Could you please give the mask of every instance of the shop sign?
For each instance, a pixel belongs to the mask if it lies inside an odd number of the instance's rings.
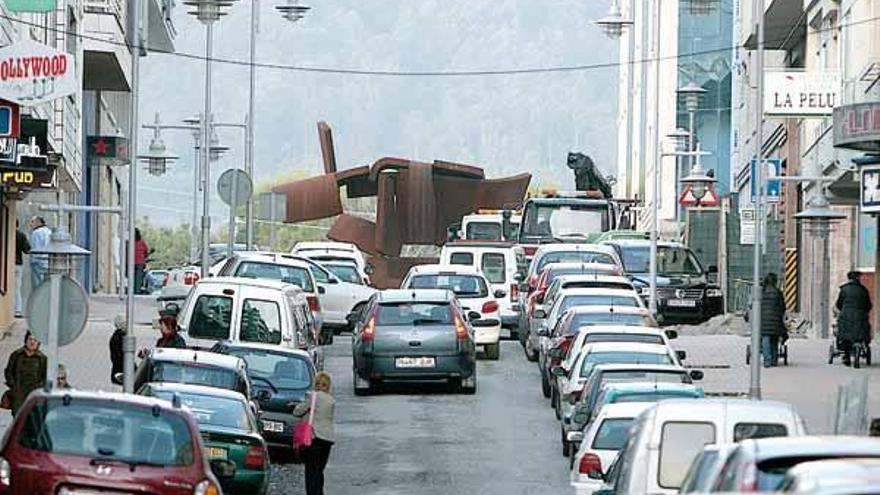
[[[765,75],[764,114],[770,116],[785,116],[818,117],[831,115],[834,108],[840,100],[841,77],[838,72],[767,71]]]
[[[25,40],[0,49],[0,97],[23,106],[28,106],[40,104],[73,94],[77,91],[78,84],[73,55],[33,41]]]
[[[861,185],[860,204],[862,213],[880,213],[880,166],[862,166],[861,173]]]
[[[834,146],[864,151],[880,151],[880,101],[841,106],[834,110],[833,125]]]
[[[54,168],[38,169],[31,169],[19,167],[0,167],[0,185],[25,189],[50,189],[54,187],[55,172]]]
[[[55,0],[5,0],[6,7],[10,12],[21,13],[47,13],[55,10]]]

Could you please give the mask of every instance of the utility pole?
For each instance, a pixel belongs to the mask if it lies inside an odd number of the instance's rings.
[[[753,0],[753,22],[756,27],[757,48],[755,68],[756,82],[755,105],[756,117],[754,138],[755,146],[756,173],[752,178],[756,194],[754,207],[755,221],[755,238],[753,246],[753,278],[751,316],[751,335],[750,382],[749,395],[751,399],[761,400],[761,302],[762,290],[761,286],[763,233],[762,229],[763,219],[764,181],[763,140],[764,56],[764,4],[762,0]]]
[[[249,100],[246,157],[246,172],[251,181],[254,182],[255,160],[255,128],[255,98],[256,64],[255,58],[256,52],[256,40],[259,29],[259,0],[252,0],[251,7],[249,70]],[[254,238],[254,201],[252,196],[247,200],[245,213],[246,245],[248,251],[253,250]]]

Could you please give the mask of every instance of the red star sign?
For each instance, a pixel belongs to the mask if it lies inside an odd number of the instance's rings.
[[[109,149],[109,145],[104,139],[100,139],[93,144],[94,151],[96,155],[106,155]]]

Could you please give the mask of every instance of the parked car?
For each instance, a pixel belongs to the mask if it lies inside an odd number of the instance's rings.
[[[252,397],[258,404],[260,413],[261,433],[269,445],[289,452],[292,448],[292,440],[293,426],[300,420],[292,415],[294,405],[305,399],[306,395],[312,388],[316,369],[310,355],[303,351],[271,345],[222,342],[217,344],[212,351],[241,358],[247,365],[246,372],[251,383]]]
[[[244,342],[273,344],[309,352],[320,368],[322,361],[321,353],[318,348],[320,331],[310,309],[309,298],[299,286],[274,280],[218,277],[200,281],[190,294],[178,317],[179,326],[188,346],[199,349],[211,349],[218,341]]]
[[[249,399],[251,395],[251,384],[246,372],[246,365],[244,361],[236,357],[189,349],[158,348],[150,351],[140,363],[135,373],[134,388],[136,392],[149,383],[182,383],[208,386],[235,391]]]
[[[229,461],[210,461],[195,421],[188,411],[168,401],[128,394],[83,391],[66,389],[47,392],[39,388],[30,395],[7,430],[0,448],[0,493],[18,495],[77,493],[73,489],[83,493],[142,493],[146,491],[171,495],[220,494],[220,484],[211,467],[225,476],[233,467]]]
[[[870,458],[880,461],[880,440],[871,437],[849,436],[804,436],[797,438],[772,438],[784,436],[785,426],[781,425],[764,425],[749,439],[740,441],[738,446],[729,455],[716,480],[711,492],[725,492],[734,491],[743,493],[774,492],[779,488],[789,470],[802,463],[829,459]]]
[[[519,282],[525,275],[527,264],[522,249],[510,243],[480,241],[449,242],[441,249],[440,264],[447,265],[460,265],[476,267],[482,272],[491,286],[492,292],[501,291],[507,292],[507,297],[497,298],[500,308],[502,325],[515,333],[519,322]]]
[[[704,321],[723,312],[723,292],[719,286],[709,280],[709,275],[717,274],[717,267],[711,266],[704,268],[694,253],[687,247],[680,243],[662,242],[657,245],[657,296],[658,312],[664,322],[699,322]],[[650,240],[619,240],[605,243],[615,249],[623,262],[623,266],[626,273],[640,289],[640,293],[647,302],[649,295],[649,284]]]
[[[476,349],[472,330],[467,321],[467,317],[453,293],[448,290],[427,289],[384,290],[373,296],[361,313],[352,316],[356,329],[353,338],[353,362],[354,390],[357,395],[367,394],[382,382],[406,381],[410,382],[443,381],[460,388],[464,393],[472,394],[476,392]]]
[[[612,463],[628,437],[628,433],[635,418],[652,404],[636,402],[614,404],[604,407],[583,433],[583,438],[578,450],[572,457],[571,484],[575,491],[576,495],[590,495],[601,488],[605,471]]]
[[[270,470],[268,449],[257,424],[257,420],[245,398],[231,391],[197,385],[168,383],[151,383],[139,390],[140,395],[172,401],[178,399],[193,416],[197,422],[204,446],[204,450],[209,460],[217,459],[234,462],[235,470],[233,477],[227,481],[221,483],[225,493],[256,494],[265,495],[268,491]]]
[[[701,452],[695,458],[687,472],[682,483],[679,493],[704,493],[709,491],[714,484],[718,474],[727,457],[734,448],[734,444],[723,444],[721,445],[711,444],[705,446]]]
[[[544,244],[539,247],[532,258],[527,275],[527,280],[536,279],[547,265],[558,263],[590,263],[612,265],[622,268],[623,266],[617,252],[611,247],[601,244],[584,244],[555,243],[551,244]]]
[[[610,382],[602,385],[598,394],[595,398],[588,396],[583,396],[574,409],[571,416],[560,423],[561,427],[561,438],[563,455],[568,456],[577,449],[582,438],[582,431],[604,407],[612,404],[632,402],[651,403],[669,399],[699,399],[705,397],[704,390],[691,384],[678,383],[624,382],[616,383]]]
[[[778,492],[808,494],[839,495],[852,495],[880,493],[880,460],[873,458],[848,458],[842,459],[825,460],[804,462],[789,469],[777,489]]]
[[[359,285],[368,286],[371,284],[369,276],[361,273],[357,266],[354,262],[346,260],[334,260],[332,261],[319,261],[319,264],[331,272],[342,281]]]
[[[354,244],[341,242],[329,241],[300,241],[295,245],[290,254],[298,255],[312,259],[319,262],[330,261],[338,261],[349,260],[355,263],[362,275],[370,275],[366,272],[371,271],[362,252]]]
[[[692,462],[705,445],[731,443],[736,439],[745,440],[750,435],[774,434],[788,436],[801,436],[805,434],[804,422],[790,404],[772,401],[757,401],[741,399],[703,399],[698,401],[690,400],[668,400],[659,402],[639,416],[634,423],[628,441],[621,450],[617,463],[619,467],[609,481],[613,493],[622,494],[638,493],[669,494],[677,493]]]
[[[484,348],[488,359],[497,361],[500,357],[500,344],[501,322],[499,299],[504,299],[507,293],[503,290],[492,290],[491,285],[479,269],[473,267],[454,265],[419,265],[411,268],[401,284],[401,289],[447,289],[453,292],[465,313],[475,312],[481,321],[475,328],[475,344]]]

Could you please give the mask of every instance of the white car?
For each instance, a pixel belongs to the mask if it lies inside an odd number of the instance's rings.
[[[495,322],[490,327],[486,321],[474,328],[476,346],[483,346],[487,357],[492,360],[499,360],[500,350],[501,317],[498,299],[506,296],[505,291],[492,291],[489,282],[478,268],[459,265],[436,265],[419,265],[411,268],[401,284],[401,289],[448,289],[454,293],[471,321],[475,319],[469,316],[479,314],[479,319]]]
[[[623,269],[622,263],[615,249],[610,246],[599,244],[585,244],[556,243],[540,245],[533,257],[528,272],[528,280],[537,279],[537,277],[546,266],[553,263],[593,263],[613,265]]]
[[[576,275],[566,275],[559,277],[552,281],[542,297],[535,301],[540,304],[544,300],[555,298],[556,293],[562,290],[585,288],[594,288],[615,289],[630,290],[639,293],[630,279],[624,276],[616,275],[592,274],[580,274]]]
[[[604,482],[603,477],[628,438],[628,432],[635,418],[654,404],[635,402],[610,404],[603,407],[596,418],[590,424],[584,432],[583,437],[579,450],[572,458],[573,462],[570,477],[572,486],[575,490],[576,495],[590,495],[601,488]]]
[[[348,243],[329,241],[324,242],[314,241],[299,241],[291,251],[291,254],[302,256],[318,261],[341,260],[350,260],[354,262],[362,273],[366,274],[367,268],[367,262],[362,252],[354,244]]]
[[[509,243],[484,241],[480,242],[456,241],[447,244],[441,249],[440,264],[445,265],[457,265],[478,267],[491,285],[493,292],[502,291],[507,293],[506,297],[498,298],[501,314],[502,325],[506,327],[516,327],[519,321],[519,282],[517,278],[517,273],[524,273],[526,262],[522,249]]]

